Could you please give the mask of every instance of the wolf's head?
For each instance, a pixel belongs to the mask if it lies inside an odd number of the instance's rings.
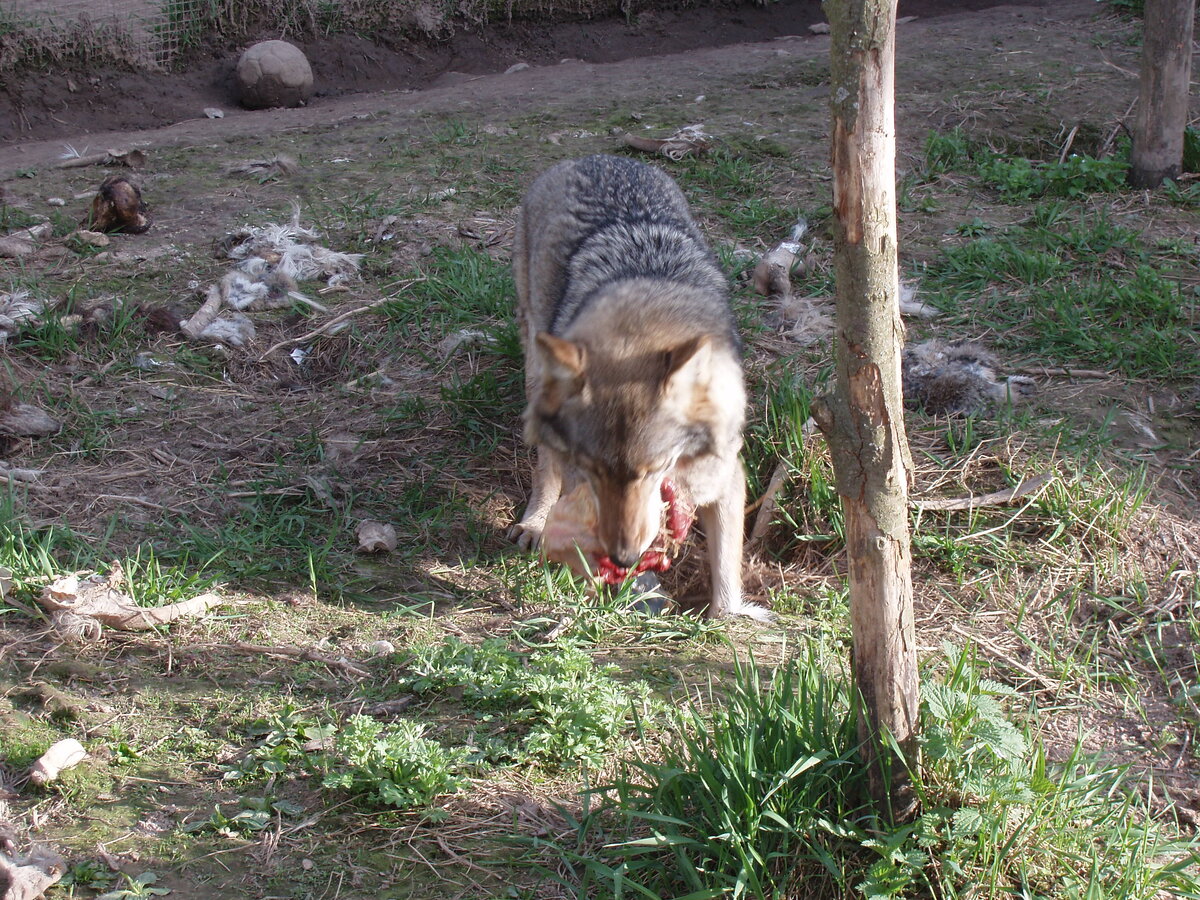
[[[691,336],[665,348],[644,349],[616,340],[599,341],[569,340],[540,333],[533,349],[542,376],[525,414],[526,439],[533,445],[544,444],[562,453],[590,484],[598,507],[598,536],[605,552],[621,567],[633,568],[659,532],[663,507],[660,493],[663,480],[680,461],[726,451],[731,431],[740,432],[740,409],[731,417],[720,391],[740,400],[742,390],[739,366],[709,335]]]

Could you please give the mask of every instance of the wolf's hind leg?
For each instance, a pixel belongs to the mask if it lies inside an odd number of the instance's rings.
[[[543,445],[536,449],[537,459],[533,474],[533,481],[530,499],[523,517],[511,530],[509,535],[522,549],[532,549],[540,545],[545,522],[551,509],[559,499],[562,490],[563,472],[558,452]]]

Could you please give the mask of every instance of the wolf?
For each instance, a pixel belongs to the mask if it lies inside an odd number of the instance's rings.
[[[659,169],[627,158],[597,155],[558,163],[533,181],[518,212],[513,261],[518,320],[525,357],[526,409],[523,416],[525,440],[536,449],[530,502],[513,535],[524,548],[539,544],[548,515],[566,488],[585,481],[595,500],[597,537],[602,550],[619,569],[632,570],[660,532],[665,479],[694,503],[707,540],[712,586],[708,617],[739,615],[767,618],[766,610],[743,601],[741,579],[746,480],[739,459],[747,400],[741,361],[741,346],[729,300],[727,282],[675,182]]]

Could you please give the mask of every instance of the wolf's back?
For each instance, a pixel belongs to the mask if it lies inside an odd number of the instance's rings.
[[[518,279],[527,278],[529,310],[537,329],[560,335],[597,294],[617,284],[637,281],[648,287],[646,302],[653,305],[656,283],[668,287],[674,297],[684,288],[697,316],[731,326],[726,280],[691,215],[682,192],[667,174],[646,164],[619,157],[598,155],[557,164],[533,183],[523,204],[517,239]]]

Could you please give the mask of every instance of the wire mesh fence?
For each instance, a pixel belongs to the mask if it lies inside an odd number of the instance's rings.
[[[0,0],[0,31],[25,35],[47,45],[70,43],[72,37],[85,33],[107,35],[112,41],[125,47],[141,62],[162,66],[168,65],[179,51],[199,17],[201,0]]]

